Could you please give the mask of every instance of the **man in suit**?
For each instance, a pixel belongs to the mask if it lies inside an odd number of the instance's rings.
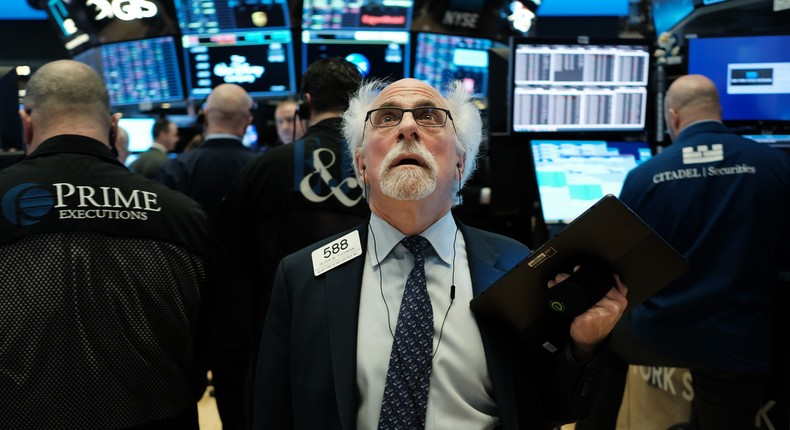
[[[247,128],[252,122],[253,101],[247,92],[241,86],[234,84],[221,84],[212,90],[203,109],[203,122],[205,129],[205,139],[196,149],[184,153],[164,164],[154,178],[171,188],[180,191],[196,200],[205,210],[212,222],[216,217],[225,194],[244,166],[257,155],[242,144],[242,139]]]
[[[517,241],[462,225],[450,214],[458,191],[474,169],[481,136],[481,118],[459,81],[446,97],[420,80],[404,79],[386,86],[381,82],[366,83],[357,92],[343,116],[343,129],[349,146],[348,151],[372,212],[368,223],[285,257],[279,266],[262,335],[255,384],[255,429],[374,428],[514,428],[547,429],[585,414],[602,379],[602,344],[626,307],[626,287],[617,279],[609,294],[572,322],[565,342],[555,354],[536,349],[503,324],[472,313],[467,303],[530,253],[528,249]],[[403,337],[415,326],[426,327],[429,334]],[[423,340],[422,347],[410,346],[411,338]],[[421,243],[424,253],[411,249],[414,242]],[[549,287],[569,276],[559,273]]]
[[[777,275],[790,248],[787,220],[790,216],[790,167],[780,150],[738,136],[722,124],[722,110],[716,85],[703,75],[685,75],[674,81],[667,91],[663,115],[674,143],[655,157],[629,172],[619,197],[690,261],[690,271],[632,310],[617,327],[612,337],[614,354],[610,367],[611,376],[591,418],[576,425],[578,429],[614,430],[625,386],[628,364],[690,368],[694,395],[689,429],[753,429],[768,373],[771,367],[772,317],[776,305]]]
[[[159,170],[169,160],[168,153],[174,150],[179,138],[178,132],[176,124],[162,117],[157,120],[154,125],[152,131],[154,142],[151,147],[145,152],[141,153],[137,159],[131,164],[130,169],[148,178],[153,179]]]

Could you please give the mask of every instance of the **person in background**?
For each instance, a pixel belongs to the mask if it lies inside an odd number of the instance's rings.
[[[111,115],[106,83],[89,67],[73,60],[60,60],[43,65],[28,81],[21,115],[28,158],[0,172],[0,334],[3,343],[0,364],[0,428],[7,429],[198,429],[197,401],[203,393],[218,299],[213,288],[212,232],[200,205],[185,196],[128,170],[114,157],[109,136],[117,134],[118,115]]]
[[[472,313],[467,303],[530,253],[524,245],[512,239],[466,226],[455,220],[451,212],[459,189],[475,168],[482,127],[481,116],[458,81],[446,97],[420,80],[402,79],[385,87],[378,81],[361,86],[343,117],[343,127],[357,180],[362,184],[372,215],[361,225],[284,257],[278,268],[260,345],[255,383],[254,429],[372,428],[387,429],[521,428],[544,429],[575,420],[589,408],[601,383],[604,341],[626,308],[626,288],[618,279],[606,296],[574,320],[558,353],[551,354],[523,341],[508,325]],[[559,273],[549,284],[550,288],[569,275]]]
[[[339,58],[318,60],[310,65],[302,77],[302,115],[309,127],[305,136],[291,144],[277,147],[266,152],[245,167],[227,194],[216,223],[218,232],[229,258],[233,287],[240,294],[235,300],[238,307],[234,313],[238,326],[226,338],[235,340],[236,345],[224,352],[225,368],[242,370],[229,381],[222,381],[223,374],[213,373],[218,403],[224,395],[242,398],[246,390],[248,411],[251,404],[251,385],[245,389],[253,369],[259,339],[277,265],[284,256],[319,239],[354,226],[366,219],[369,211],[362,197],[362,190],[354,176],[350,161],[343,153],[344,141],[340,130],[341,114],[348,106],[348,98],[363,79],[355,65]],[[222,383],[229,385],[223,392]]]
[[[126,160],[130,154],[129,149],[129,136],[127,131],[122,127],[118,127],[118,134],[115,143],[114,147],[117,154],[117,159],[121,164],[125,164]]]
[[[174,150],[178,142],[179,136],[176,124],[164,118],[158,118],[154,125],[152,131],[154,142],[151,148],[140,154],[138,158],[131,164],[130,169],[148,178],[153,179],[161,167],[169,160],[168,153]]]
[[[279,139],[282,144],[289,144],[296,140],[300,139],[305,134],[305,127],[303,121],[296,116],[297,108],[297,102],[292,99],[285,99],[278,103],[275,110],[275,122]]]
[[[194,199],[203,206],[211,221],[215,219],[224,195],[243,167],[257,155],[243,145],[242,141],[245,131],[252,121],[253,100],[241,86],[234,84],[221,84],[212,90],[206,101],[203,111],[204,139],[199,146],[168,161],[156,174],[155,179],[173,189],[180,191]]]
[[[787,221],[790,217],[790,167],[780,151],[738,136],[722,124],[722,110],[715,84],[703,75],[686,75],[674,80],[665,95],[664,116],[673,144],[628,174],[620,196],[623,202],[689,260],[690,271],[632,310],[616,328],[612,338],[614,354],[610,367],[610,377],[591,417],[576,425],[578,430],[597,429],[614,430],[623,396],[628,364],[688,368],[692,376],[693,398],[689,429],[752,429],[770,367],[772,322],[781,252],[790,250]]]

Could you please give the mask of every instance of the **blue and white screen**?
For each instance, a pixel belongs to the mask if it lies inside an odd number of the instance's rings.
[[[625,178],[629,171],[651,157],[651,150],[647,142],[624,142],[589,140],[532,140],[531,144],[533,161],[544,220],[548,223],[569,223],[607,193],[619,196]]]
[[[707,75],[715,84],[720,94],[724,120],[739,121],[765,120],[770,121],[790,121],[790,48],[790,34],[780,36],[756,36],[700,38],[688,39],[688,73]]]

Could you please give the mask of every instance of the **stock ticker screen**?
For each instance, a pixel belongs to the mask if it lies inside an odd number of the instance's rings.
[[[102,75],[106,83],[111,105],[116,106],[177,101],[184,99],[184,94],[176,50],[175,41],[171,35],[163,37],[102,45],[74,56],[75,60],[85,63]]]
[[[302,11],[302,30],[347,30],[351,29],[370,30],[378,29],[391,30],[409,30],[411,23],[411,14],[413,6],[413,0],[304,0]]]
[[[179,24],[182,34],[187,35],[195,34],[200,35],[228,32],[285,29],[290,28],[290,23],[288,5],[286,0],[175,0],[176,11]]]

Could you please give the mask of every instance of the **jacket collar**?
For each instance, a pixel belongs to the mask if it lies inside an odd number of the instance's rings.
[[[62,153],[70,153],[94,156],[115,164],[122,165],[116,158],[108,146],[99,141],[89,137],[80,135],[59,135],[50,138],[41,143],[27,158],[33,158]]]

